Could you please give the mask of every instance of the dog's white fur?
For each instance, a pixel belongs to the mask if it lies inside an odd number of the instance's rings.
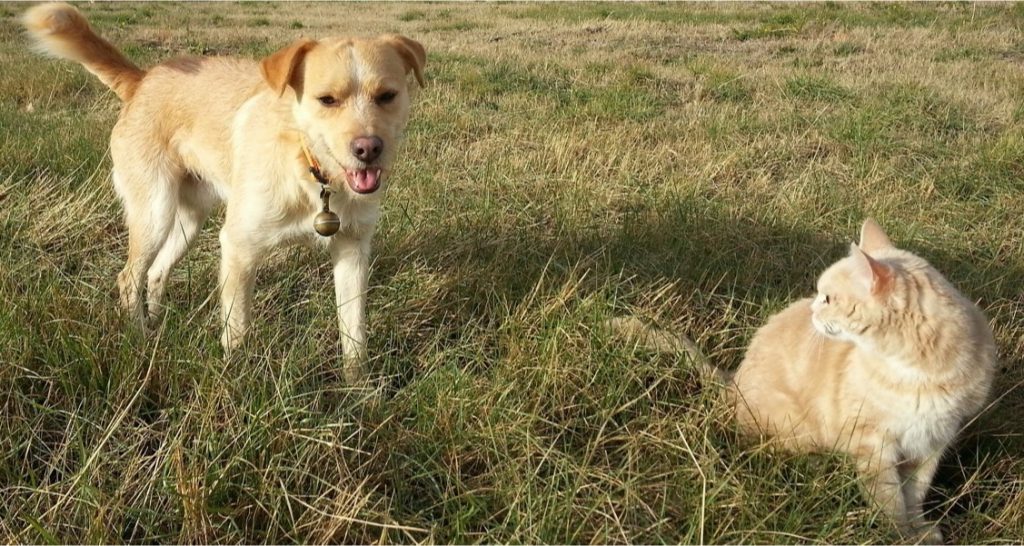
[[[313,217],[321,210],[320,187],[310,174],[300,146],[303,137],[332,185],[331,208],[342,218],[341,231],[326,241],[334,266],[335,288],[347,379],[359,380],[365,355],[365,302],[370,247],[387,175],[409,115],[409,72],[421,82],[426,53],[419,43],[396,34],[370,39],[300,40],[258,62],[229,58],[178,58],[141,71],[105,40],[95,34],[80,11],[67,4],[43,4],[27,11],[22,21],[43,52],[80,62],[125,101],[111,135],[114,186],[123,203],[129,239],[127,264],[117,278],[123,307],[140,323],[156,317],[170,271],[181,258],[215,205],[226,202],[225,222],[220,234],[222,257],[220,279],[223,327],[222,344],[227,351],[239,345],[249,325],[255,272],[262,259],[278,245],[319,239],[312,229]],[[377,159],[358,158],[351,147],[357,138],[377,136],[384,147]],[[376,192],[353,180],[380,169]],[[324,105],[324,96],[335,102]]]

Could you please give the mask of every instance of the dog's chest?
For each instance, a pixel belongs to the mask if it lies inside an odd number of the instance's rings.
[[[335,235],[326,237],[318,234],[314,228],[316,218],[322,211],[322,204],[311,203],[303,207],[300,213],[285,216],[272,231],[276,231],[274,244],[300,244],[310,246],[324,246],[330,243],[333,237],[345,237],[361,239],[371,236],[380,215],[379,205],[375,202],[353,202],[335,194],[330,197],[330,209],[336,213],[340,222],[340,228]]]

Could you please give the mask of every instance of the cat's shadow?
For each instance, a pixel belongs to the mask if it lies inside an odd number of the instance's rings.
[[[1019,358],[1005,341],[1001,344],[998,329],[1007,326],[994,321],[990,310],[986,314],[997,330],[998,367],[987,406],[969,422],[942,459],[925,506],[930,517],[952,524],[958,520],[957,516],[969,513],[995,514],[1002,511],[1001,503],[1008,500],[1002,490],[1006,484],[1019,482],[1019,467],[1007,463],[1016,460],[1024,450],[1024,421],[1016,417],[1024,413],[1024,376]],[[940,248],[910,248],[928,260],[968,297],[977,302],[983,310],[1009,302],[1019,302],[1023,295],[1018,280],[1024,278],[1024,268],[1017,264],[982,267],[975,263],[970,256],[955,254]],[[958,530],[954,527],[946,529],[947,541],[956,542]]]
[[[1003,511],[1002,503],[1011,500],[1003,491],[1005,486],[1019,481],[1019,470],[1015,464],[1006,464],[1017,459],[1024,450],[1024,423],[1014,417],[1024,412],[1024,404],[1021,400],[1021,379],[1012,377],[1005,370],[997,376],[989,406],[968,425],[944,456],[934,479],[932,489],[925,503],[925,508],[930,517],[946,522],[956,522],[958,516],[969,513],[997,514]],[[956,541],[957,529],[947,529],[947,540]]]

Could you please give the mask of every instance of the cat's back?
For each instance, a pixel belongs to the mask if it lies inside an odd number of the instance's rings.
[[[891,338],[897,341],[891,352],[904,352],[913,355],[908,361],[909,365],[922,372],[929,380],[943,382],[952,377],[954,383],[969,383],[980,382],[987,385],[996,366],[996,347],[992,330],[983,311],[938,270],[921,257],[901,249],[890,249],[882,259],[895,266],[902,281],[896,284],[894,300],[905,302],[905,308],[892,313],[892,326],[903,332],[902,336]],[[900,347],[905,347],[907,351],[896,351]]]
[[[817,393],[834,391],[846,365],[852,344],[827,338],[816,331],[812,324],[811,298],[806,298],[793,303],[772,317],[757,331],[733,380],[732,388],[739,401],[737,419],[742,427],[775,430],[784,422],[794,425],[797,420],[804,424],[799,427],[806,435],[807,443],[813,444],[825,423],[819,421],[827,416],[828,409],[820,406],[822,400]]]
[[[918,368],[927,372],[933,390],[943,397],[952,397],[965,418],[980,410],[986,402],[997,367],[998,356],[993,331],[986,316],[976,303],[967,297],[949,280],[936,269],[922,259],[910,254],[926,265],[912,269],[907,273],[917,281],[911,284],[920,292],[912,295],[922,301],[920,317],[911,316],[904,327],[911,331],[924,331],[933,334],[920,341]]]
[[[756,333],[749,347],[741,369],[763,365],[784,367],[788,369],[801,368],[805,365],[805,355],[812,351],[819,357],[825,354],[846,353],[851,347],[849,343],[832,340],[818,333],[812,323],[812,298],[805,298],[795,302],[771,317]]]

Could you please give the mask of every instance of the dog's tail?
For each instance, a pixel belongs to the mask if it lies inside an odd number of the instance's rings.
[[[648,350],[660,353],[680,353],[688,355],[693,361],[700,376],[703,381],[719,385],[725,385],[731,381],[733,375],[711,364],[709,360],[695,343],[684,335],[673,335],[663,330],[653,327],[634,317],[618,317],[606,321],[605,325],[615,334],[629,340]]]
[[[64,3],[49,3],[33,7],[24,14],[22,21],[41,51],[50,55],[79,62],[119,96],[124,101],[130,100],[146,72],[130,61],[114,46],[94,32],[81,12],[74,7]]]

